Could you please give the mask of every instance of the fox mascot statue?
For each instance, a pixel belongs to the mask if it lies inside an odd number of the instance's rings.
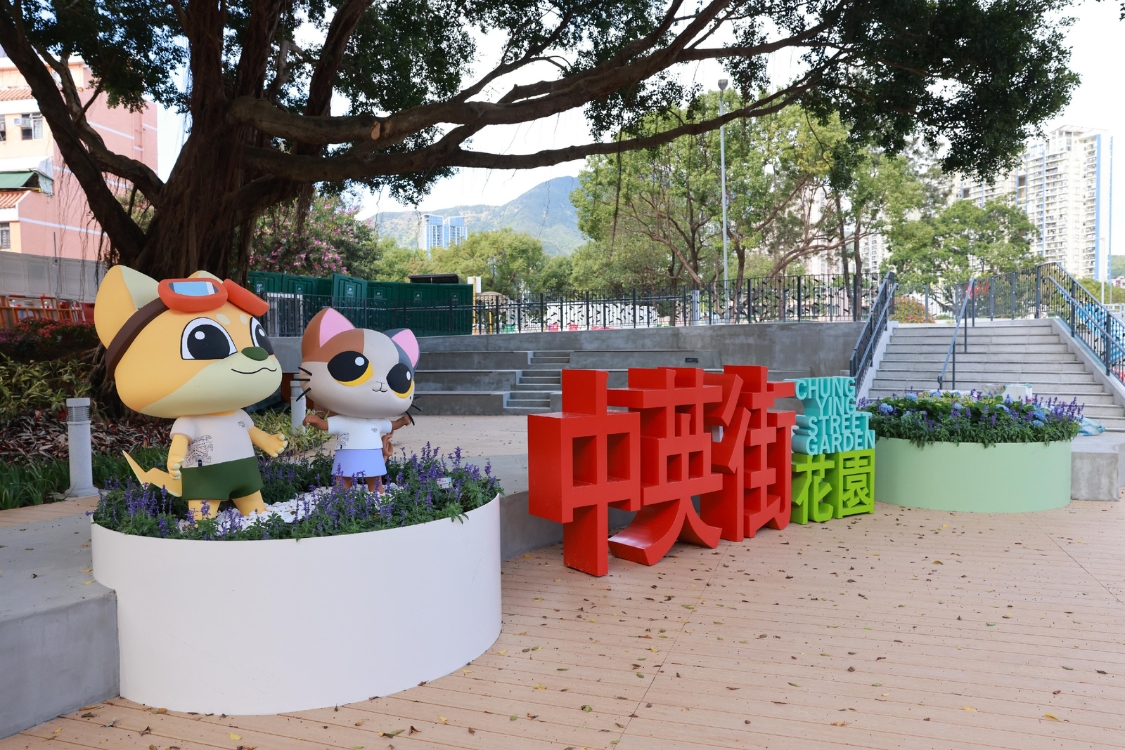
[[[281,385],[281,367],[258,318],[268,310],[268,304],[238,284],[201,271],[186,279],[156,280],[119,264],[108,271],[96,296],[94,316],[97,335],[106,349],[106,367],[124,404],[137,412],[173,420],[166,472],[155,468],[144,472],[127,452],[126,457],[141,483],[153,484],[185,499],[194,519],[215,516],[222,501],[230,500],[243,515],[266,509],[254,446],[275,457],[288,446],[283,434],[271,435],[256,427],[244,408],[270,396]]]

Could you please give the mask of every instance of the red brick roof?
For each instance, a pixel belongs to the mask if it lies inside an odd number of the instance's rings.
[[[5,88],[0,88],[0,101],[32,100],[34,98],[29,87],[9,87]]]
[[[0,209],[14,208],[20,199],[30,191],[24,190],[13,190],[11,191],[0,191]]]

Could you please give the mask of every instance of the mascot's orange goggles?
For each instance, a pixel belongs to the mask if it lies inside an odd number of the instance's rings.
[[[167,279],[158,283],[158,297],[133,314],[116,334],[106,350],[106,365],[108,376],[113,377],[116,367],[124,353],[144,328],[158,316],[169,309],[189,313],[199,313],[217,309],[228,301],[256,318],[269,311],[269,304],[249,291],[228,279],[220,283],[213,279],[196,277],[187,279]]]
[[[269,304],[229,279],[219,283],[212,279],[195,277],[187,279],[165,279],[158,284],[158,292],[160,299],[168,309],[176,310],[182,312],[197,313],[217,309],[228,301],[256,317],[260,316],[268,312]]]

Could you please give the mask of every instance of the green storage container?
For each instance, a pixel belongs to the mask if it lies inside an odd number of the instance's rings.
[[[249,289],[259,296],[263,296],[269,293],[275,293],[284,292],[283,283],[286,276],[283,274],[275,272],[255,271],[248,272],[248,283]]]
[[[340,274],[332,274],[332,296],[335,303],[352,306],[363,303],[367,297],[367,281]]]
[[[283,284],[283,292],[305,296],[319,296],[328,297],[332,296],[332,280],[306,276],[286,275]]]

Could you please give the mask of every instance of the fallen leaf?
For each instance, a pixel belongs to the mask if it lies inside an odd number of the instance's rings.
[[[475,735],[475,731],[473,728],[469,727],[468,729],[468,733],[472,735]]]
[[[83,585],[89,585],[95,582],[94,580],[89,580],[91,581],[86,581],[81,584]]]
[[[140,732],[139,736],[143,736],[147,734],[151,733],[151,727],[147,726]]]
[[[95,716],[97,715],[92,712],[86,712],[81,715],[80,718],[92,718],[97,717]]]
[[[544,601],[544,598],[540,597],[537,597],[532,600],[536,602],[543,601]]]
[[[378,736],[394,737],[406,730],[402,729],[398,729],[392,731],[382,732],[384,731],[377,732]]]
[[[52,734],[57,734],[61,732],[62,731],[62,727],[59,727],[52,732]]]
[[[502,655],[503,655],[507,653],[508,649],[502,649],[497,652]]]
[[[103,725],[104,727],[109,728],[114,726],[117,720],[115,717],[114,719],[112,719],[107,723]]]
[[[838,727],[847,726],[849,722],[844,722],[842,721],[840,722],[834,722],[833,721],[832,726],[840,726]]]
[[[94,705],[84,706],[78,710],[86,711],[100,708],[104,707],[100,704]]]
[[[156,708],[151,711],[151,713],[156,714],[167,714],[168,712],[166,708]]]
[[[444,724],[449,720],[445,717],[439,715],[438,717],[439,721],[440,722]]]
[[[592,706],[585,704],[581,706],[581,710],[588,713],[593,711],[593,710]]]
[[[773,703],[779,705],[787,705],[787,703],[786,702],[778,701],[770,701]]]
[[[1057,717],[1052,714],[1048,713],[1047,713],[1043,715],[1046,718],[1053,721],[1060,721]]]
[[[644,674],[640,672],[637,672],[636,675],[639,678],[644,678]]]
[[[408,732],[408,736],[421,731],[419,730],[418,730],[412,725],[411,725]]]
[[[468,669],[462,669],[461,671],[466,674],[468,674],[472,672],[472,670]]]
[[[1097,670],[1095,671],[1099,674],[1107,674],[1107,672],[1103,670]]]
[[[234,740],[238,740],[242,739],[241,736],[233,733],[229,733],[229,735],[230,739]]]
[[[516,721],[518,718],[518,716],[516,715],[512,715],[509,717],[510,721]]]
[[[933,562],[932,560],[932,564],[937,565],[943,565],[942,561],[938,560],[934,560]]]
[[[1061,668],[1068,671],[1073,671],[1073,667],[1063,666]]]
[[[533,689],[538,690],[547,690],[546,686],[544,686],[540,684],[533,685]]]
[[[978,711],[974,708],[970,707],[968,707],[967,706],[962,708],[962,710],[970,712],[974,712]]]
[[[788,684],[791,686],[796,687],[800,687],[799,685],[795,683],[789,682]]]
[[[92,568],[88,568],[80,571],[82,573],[88,573],[92,572]]]

